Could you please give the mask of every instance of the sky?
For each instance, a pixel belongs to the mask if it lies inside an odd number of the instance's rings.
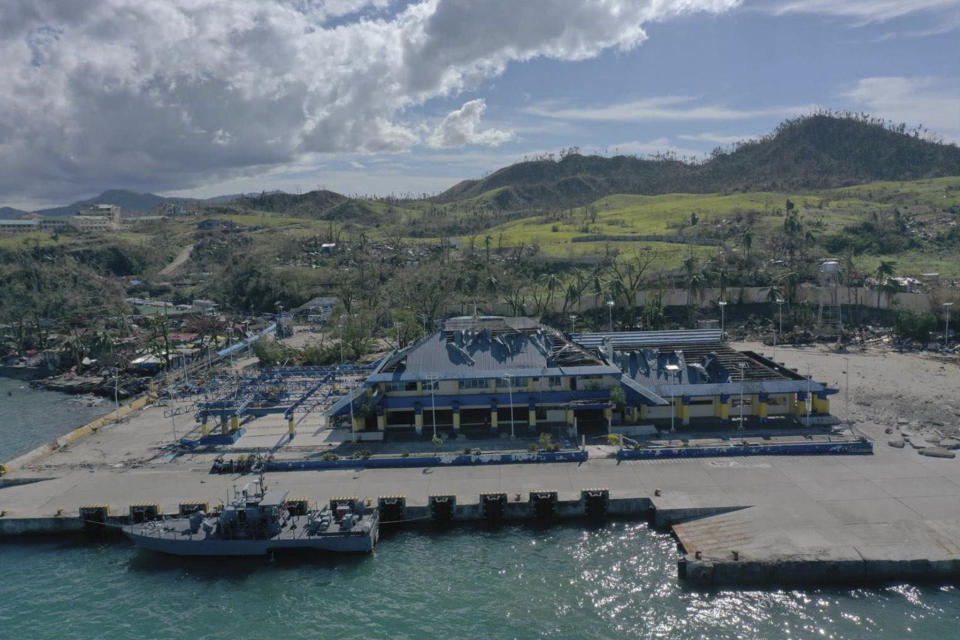
[[[478,178],[510,163],[575,147],[586,153],[650,155],[669,151],[682,157],[702,157],[715,147],[766,134],[781,121],[823,109],[857,111],[923,128],[947,142],[960,143],[960,3],[952,0],[87,0],[2,0],[0,18],[0,204],[29,209],[91,197],[110,188],[195,197],[279,189],[295,193],[324,188],[350,195],[435,194],[466,178]]]

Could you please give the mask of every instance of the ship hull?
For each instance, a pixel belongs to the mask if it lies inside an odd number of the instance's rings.
[[[160,553],[179,556],[242,557],[264,556],[274,552],[293,551],[312,551],[342,553],[370,553],[378,541],[378,528],[375,524],[369,531],[333,532],[312,536],[290,537],[277,537],[265,539],[227,539],[173,532],[162,535],[145,527],[136,525],[122,528],[124,532],[137,547]]]

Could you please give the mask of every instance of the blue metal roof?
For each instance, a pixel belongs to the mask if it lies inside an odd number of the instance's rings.
[[[391,354],[368,380],[369,383],[397,381],[469,379],[485,379],[509,376],[519,378],[569,375],[619,375],[619,369],[609,365],[573,346],[568,347],[592,364],[582,366],[558,365],[550,356],[550,345],[546,342],[555,336],[535,333],[519,333],[494,335],[476,334],[461,342],[449,340],[444,332],[436,332],[403,351]]]
[[[720,343],[722,339],[722,331],[710,329],[692,330],[622,332],[604,332],[573,334],[570,339],[586,348],[598,348],[608,341],[616,348],[623,347],[635,347],[669,345]]]
[[[494,404],[506,407],[510,406],[511,394],[504,392],[495,393],[463,394],[445,394],[409,396],[387,396],[382,399],[384,407],[391,410],[412,410],[418,405],[425,411],[430,410],[434,402],[438,408],[449,408],[455,401],[462,408],[480,408],[489,407]],[[524,391],[513,391],[512,398],[514,406],[525,405],[532,403],[540,405],[564,405],[581,403],[585,401],[606,401],[609,397],[609,390],[587,391],[554,391],[534,392]]]

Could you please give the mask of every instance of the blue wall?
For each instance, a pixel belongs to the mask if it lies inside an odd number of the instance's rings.
[[[411,456],[407,457],[384,457],[361,459],[346,458],[337,460],[274,460],[265,463],[264,471],[282,471],[371,468],[401,468],[447,466],[462,466],[504,464],[522,464],[556,462],[585,462],[588,456],[587,451],[565,451],[560,452],[516,453],[503,454]]]
[[[872,442],[845,442],[843,443],[808,443],[769,445],[734,445],[719,447],[688,447],[633,449],[621,449],[617,454],[617,460],[665,459],[680,458],[773,455],[869,455],[873,453]]]

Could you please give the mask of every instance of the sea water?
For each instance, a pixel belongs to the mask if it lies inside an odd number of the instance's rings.
[[[845,639],[960,638],[960,593],[956,587],[889,586],[884,588],[781,590],[691,590],[676,580],[675,541],[641,523],[616,522],[597,528],[563,526],[550,528],[456,529],[444,532],[406,531],[386,535],[372,555],[346,558],[302,557],[244,560],[193,560],[170,558],[138,550],[123,542],[84,543],[68,542],[0,545],[0,637],[34,640],[72,638],[136,639],[169,638],[317,639],[364,638],[421,639],[606,638],[737,639],[824,638]]]
[[[601,527],[561,526],[540,529],[520,526],[386,532],[373,555],[343,558],[308,556],[220,560],[176,559],[138,550],[121,539],[0,543],[0,639],[165,639],[169,638],[290,639],[390,638],[395,639],[658,638],[683,639],[960,639],[960,590],[955,586],[896,585],[878,588],[693,590],[677,580],[675,540],[638,522],[613,522]],[[65,396],[32,391],[9,405],[0,397],[0,458],[28,449],[86,421]]]
[[[91,396],[79,396],[31,388],[29,382],[0,376],[0,463],[27,452],[39,445],[53,441],[58,437],[111,411],[114,407],[112,401]]]

